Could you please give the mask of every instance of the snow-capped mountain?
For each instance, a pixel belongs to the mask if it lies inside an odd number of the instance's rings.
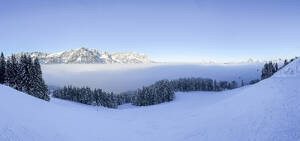
[[[131,64],[149,63],[154,62],[148,59],[147,55],[133,52],[112,53],[104,52],[99,52],[98,50],[92,49],[91,50],[81,47],[83,48],[56,53],[50,54],[39,52],[28,52],[17,54],[16,55],[17,58],[21,56],[23,54],[30,55],[30,56],[35,58],[39,58],[41,63],[44,64],[99,64],[110,64],[114,63],[129,64]]]

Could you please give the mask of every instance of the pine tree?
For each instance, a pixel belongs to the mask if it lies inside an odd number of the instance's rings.
[[[77,102],[89,105],[102,106],[110,108],[117,108],[118,104],[119,105],[124,103],[121,101],[126,101],[120,95],[116,95],[113,93],[108,93],[104,92],[100,89],[96,89],[92,90],[88,87],[79,87],[81,88],[70,86],[65,86],[64,88],[60,89],[54,91],[53,94],[54,97]]]
[[[20,88],[19,89],[24,92],[29,93],[27,94],[31,93],[30,91],[31,79],[29,71],[31,70],[29,70],[30,68],[31,62],[29,62],[29,58],[25,55],[22,55],[20,58],[19,68],[20,78],[19,76],[20,82],[20,86],[19,86]]]
[[[277,63],[273,64],[274,63],[270,62],[265,64],[263,70],[262,68],[262,73],[261,78],[262,80],[270,77],[275,73],[278,71],[278,65]]]
[[[267,78],[270,77],[270,73],[271,69],[269,63],[266,63],[264,66],[263,70],[262,68],[262,73],[261,78],[262,80]]]
[[[5,58],[3,52],[1,52],[0,61],[0,84],[4,84],[6,80],[6,63]]]
[[[220,88],[221,90],[225,90],[228,89],[228,82],[226,81],[221,81],[219,82]]]
[[[238,87],[237,84],[237,82],[236,81],[232,81],[230,87],[231,85],[230,89],[234,89]]]
[[[218,81],[214,80],[214,84],[213,88],[214,86],[214,91],[217,91],[218,90],[217,86],[217,82]]]
[[[46,86],[44,79],[43,81],[41,67],[39,61],[39,60],[40,59],[36,58],[33,63],[31,71],[32,73],[31,75],[33,76],[31,77],[33,80],[33,92],[36,97],[43,99],[47,101],[51,100],[50,99],[49,94],[48,96],[48,91],[47,84]]]
[[[285,59],[284,64],[284,66],[288,65],[288,61],[289,60]]]
[[[15,55],[13,55],[7,60],[6,65],[6,82],[8,85],[9,86],[17,90],[21,90],[20,81],[21,83],[21,77],[19,69],[19,65],[15,57]]]
[[[251,85],[258,83],[260,80],[258,79],[254,79],[256,80],[252,80],[248,83]]]
[[[50,98],[48,94],[48,89],[42,77],[42,73],[40,65],[38,59],[32,61],[32,58],[30,56],[22,55],[20,58],[19,63],[16,59],[14,55],[12,55],[8,60],[6,64],[6,71],[7,81],[8,85],[18,90],[41,99],[48,101],[50,100]]]
[[[132,102],[133,105],[140,106],[144,106],[153,105],[165,102],[171,101],[173,100],[175,95],[170,83],[168,80],[161,80],[152,85],[147,87],[143,87],[142,89],[138,89],[137,93],[134,98]]]
[[[279,70],[278,63],[275,63],[275,72],[277,72]]]

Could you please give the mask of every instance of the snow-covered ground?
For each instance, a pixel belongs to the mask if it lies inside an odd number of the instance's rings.
[[[43,65],[42,68],[44,75],[43,75],[47,84],[51,86],[62,86],[66,85],[85,86],[89,86],[95,88],[101,88],[107,91],[120,92],[135,90],[138,88],[152,84],[156,81],[163,79],[175,79],[185,77],[199,77],[210,78],[218,80],[225,80],[229,81],[236,80],[239,84],[243,79],[245,83],[251,80],[260,78],[261,70],[264,64],[250,64],[228,65],[214,65],[192,64],[181,64],[159,63],[154,63],[152,64],[70,64],[48,65]]]
[[[118,109],[108,109],[100,107],[94,107],[56,99],[54,99],[49,103],[18,92],[10,88],[0,85],[0,141],[80,141],[84,140],[93,141],[113,141],[117,140],[148,141],[160,140],[165,141],[272,141],[296,141],[300,140],[300,73],[299,69],[300,63],[299,59],[270,78],[253,85],[229,91],[211,93],[201,92],[181,93],[177,93],[174,101],[157,105],[145,107],[135,107],[127,104],[122,106]]]

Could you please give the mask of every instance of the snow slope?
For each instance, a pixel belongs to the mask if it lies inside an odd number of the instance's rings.
[[[174,79],[186,77],[201,77],[214,79],[219,80],[225,80],[230,81],[235,80],[240,84],[242,80],[246,83],[252,80],[260,78],[261,70],[264,64],[255,64],[233,65],[214,65],[192,64],[181,64],[159,63],[153,64],[70,64],[48,65],[42,65],[43,75],[45,80],[48,85],[55,86],[73,85],[78,86],[87,86],[95,88],[101,88],[106,91],[121,92],[135,90],[143,86],[147,86],[152,84],[156,81],[163,79]]]
[[[93,141],[112,141],[116,140],[149,141],[157,140],[170,141],[269,141],[300,141],[300,89],[299,85],[300,79],[299,71],[296,71],[300,62],[299,58],[273,77],[260,82],[254,85],[233,90],[215,93],[198,92],[184,93],[177,93],[175,101],[158,105],[145,107],[135,107],[128,105],[121,106],[120,109],[108,109],[100,107],[93,107],[55,99],[48,103],[16,91],[4,86],[0,86],[0,140],[3,141],[72,141],[80,141],[84,140]]]

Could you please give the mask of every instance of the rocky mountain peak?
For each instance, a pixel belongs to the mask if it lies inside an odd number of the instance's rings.
[[[23,54],[29,55],[35,58],[39,58],[42,64],[111,64],[113,63],[130,64],[151,63],[152,61],[148,59],[148,58],[145,54],[141,54],[132,52],[130,52],[110,53],[102,51],[100,53],[98,50],[94,49],[88,49],[84,47],[80,47],[82,48],[55,53],[50,54],[38,52],[31,52],[21,53],[16,55],[17,57],[22,55]]]

